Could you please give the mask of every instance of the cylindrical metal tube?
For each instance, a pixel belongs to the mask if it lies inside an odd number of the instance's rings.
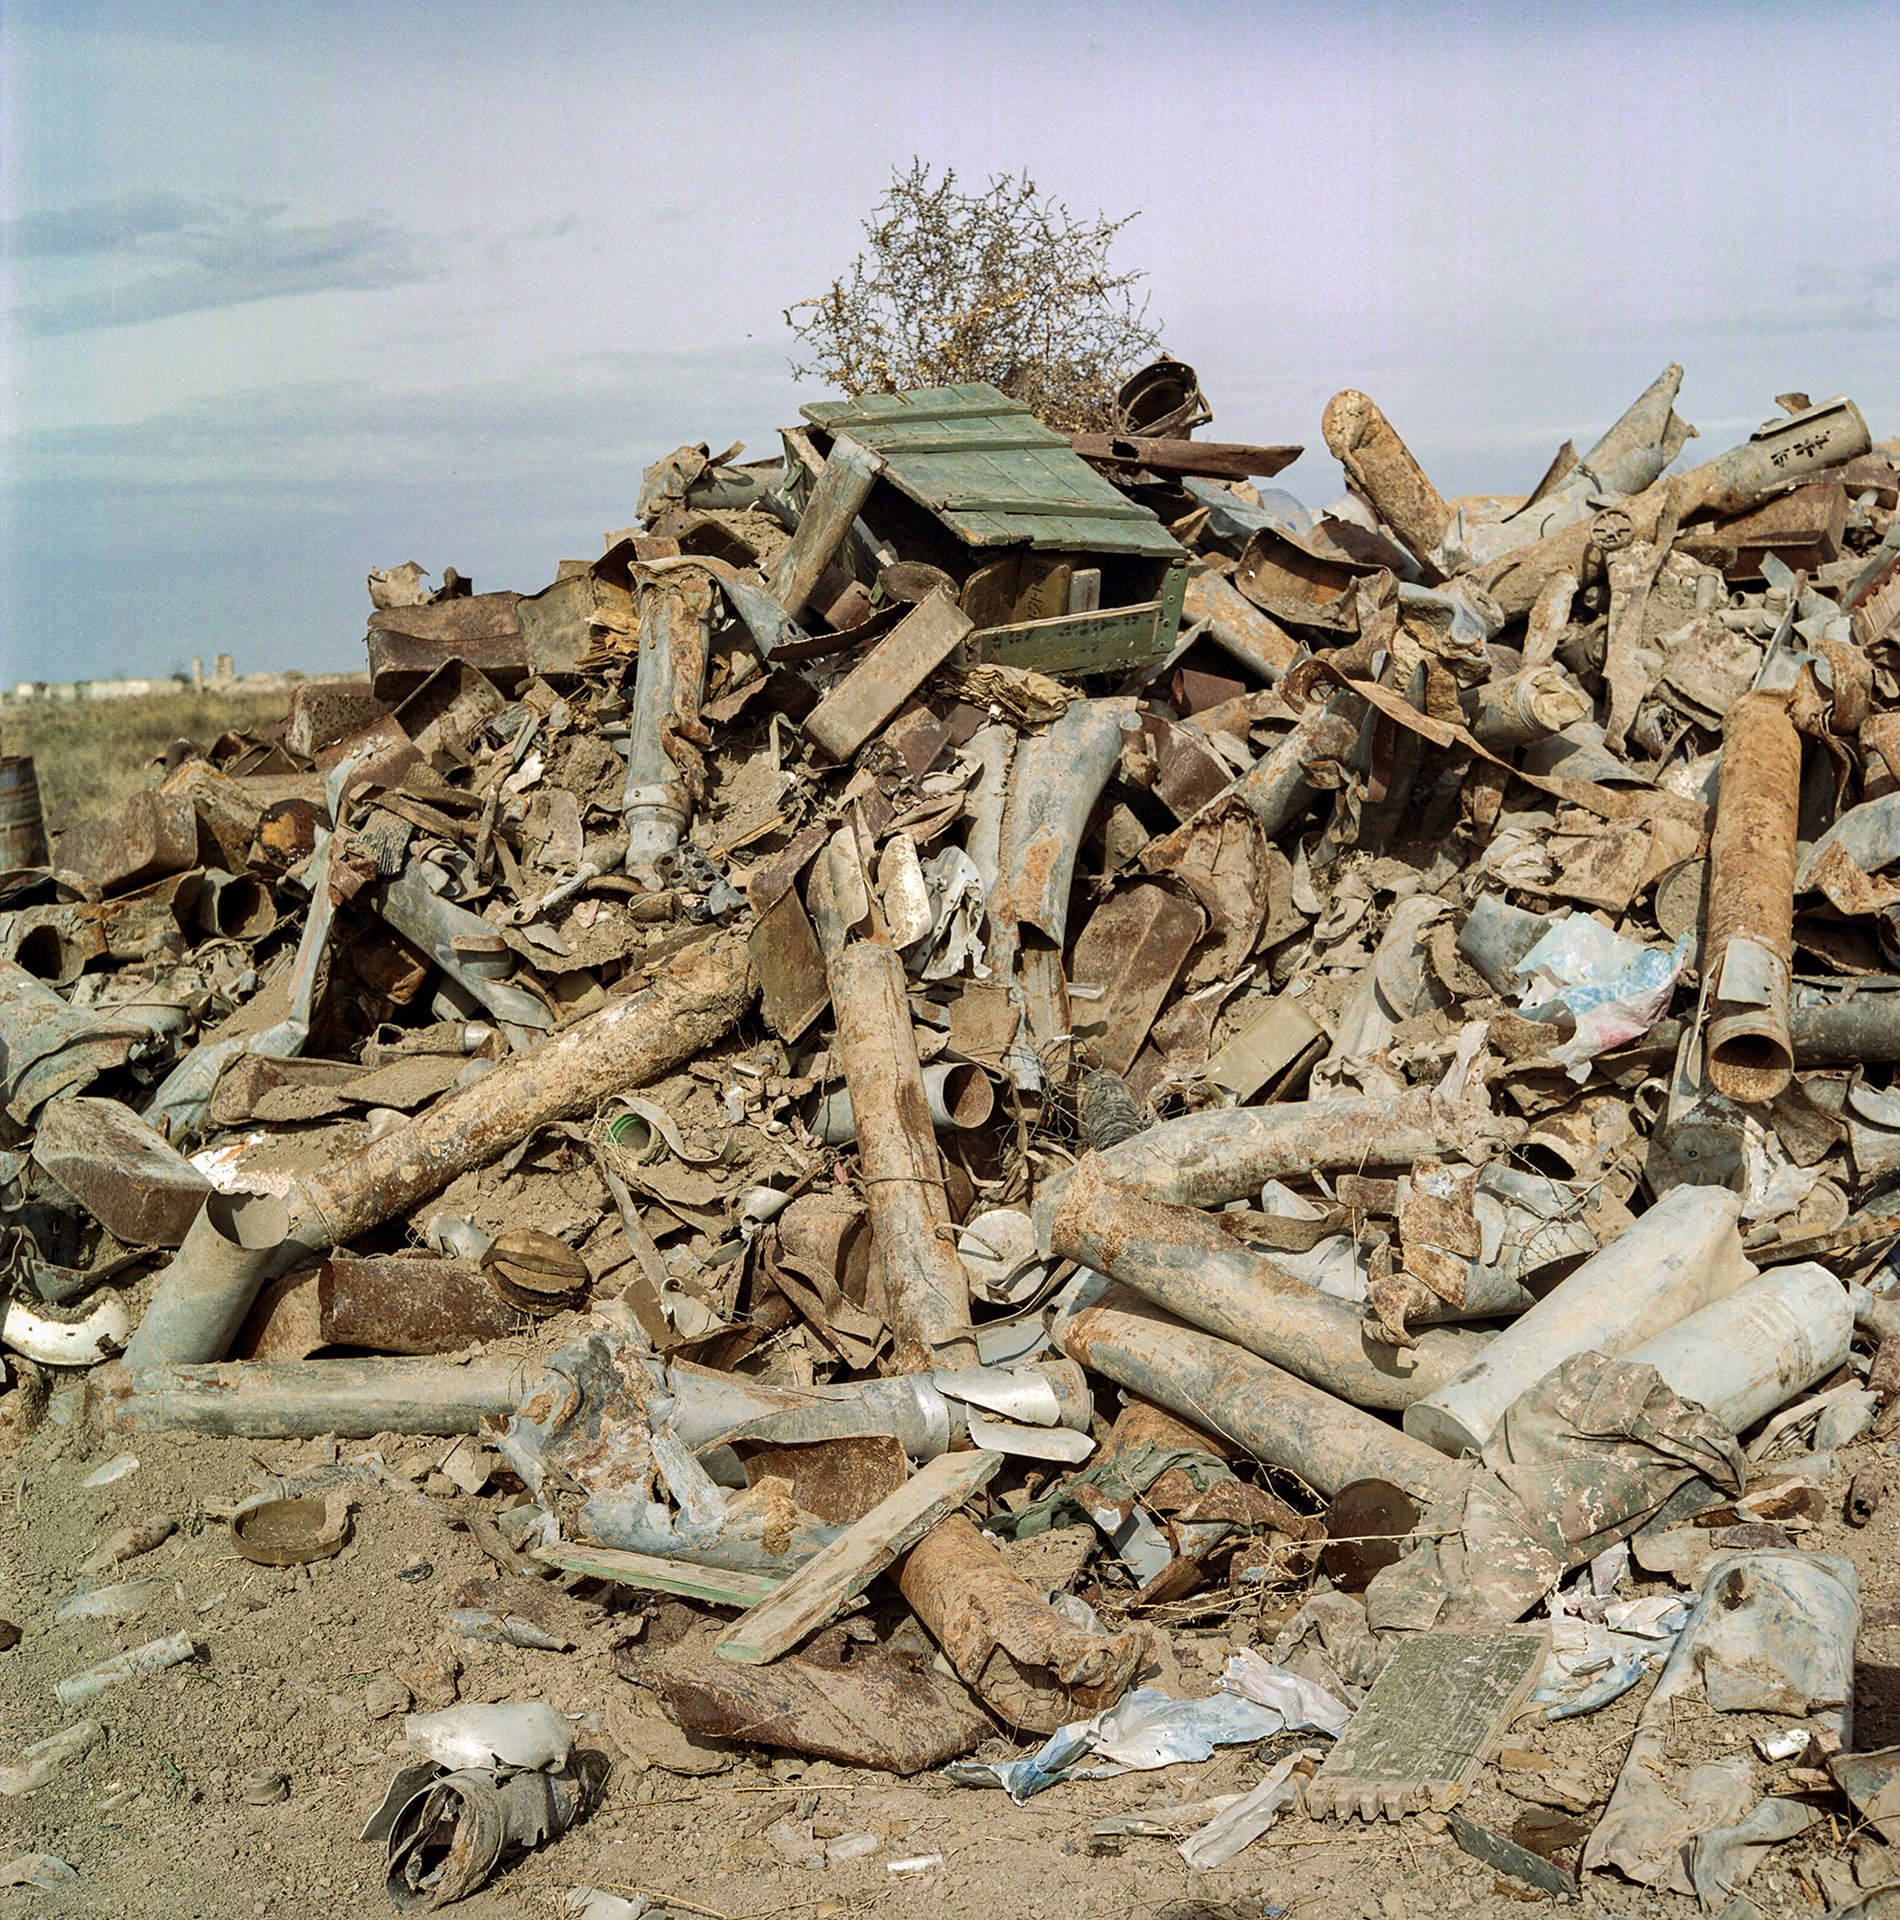
[[[1452,1490],[1460,1471],[1453,1462],[1388,1423],[1310,1384],[1232,1343],[1157,1313],[1120,1286],[1083,1290],[1082,1303],[1057,1322],[1056,1336],[1066,1354],[1097,1373],[1236,1444],[1257,1460],[1293,1472],[1314,1491],[1329,1496],[1355,1480],[1377,1477],[1395,1483],[1422,1501],[1431,1502]]]
[[[263,937],[274,929],[277,918],[275,905],[269,890],[252,877],[207,869],[194,904],[194,918],[199,928],[210,934],[250,941]]]
[[[534,1362],[516,1359],[478,1359],[465,1366],[431,1359],[375,1357],[284,1362],[245,1361],[114,1370],[89,1382],[89,1408],[107,1428],[128,1431],[178,1430],[251,1437],[366,1437],[381,1433],[444,1435],[479,1432],[483,1417],[512,1414],[539,1372]]]
[[[290,1217],[282,1200],[272,1195],[212,1193],[173,1258],[161,1274],[157,1290],[126,1350],[128,1368],[217,1361],[228,1351],[287,1237]]]
[[[1407,1167],[1420,1161],[1448,1157],[1478,1161],[1519,1137],[1521,1124],[1423,1092],[1410,1092],[1387,1100],[1347,1097],[1246,1108],[1211,1109],[1159,1123],[1096,1157],[1102,1180],[1189,1207],[1216,1207],[1256,1193],[1267,1181],[1318,1172]],[[1044,1188],[1033,1211],[1042,1233],[1062,1189],[1052,1182]]]
[[[1792,1077],[1794,1057],[1789,1027],[1793,905],[1800,792],[1800,744],[1784,695],[1763,691],[1745,695],[1730,708],[1725,720],[1715,825],[1711,845],[1703,966],[1708,1014],[1706,1057],[1710,1082],[1727,1098],[1746,1103],[1767,1102],[1785,1090]]]
[[[1826,1376],[1847,1359],[1855,1320],[1847,1289],[1822,1265],[1805,1262],[1772,1268],[1726,1297],[1684,1318],[1674,1326],[1629,1351],[1625,1358],[1654,1366],[1671,1389],[1715,1415],[1732,1433],[1740,1434]]]
[[[981,727],[966,744],[966,752],[979,763],[981,770],[965,799],[969,820],[964,849],[984,880],[986,899],[996,891],[1001,879],[1002,840],[1010,773],[1018,735],[1011,725],[997,723]]]
[[[1414,557],[1428,567],[1451,519],[1451,509],[1375,402],[1361,391],[1344,390],[1329,400],[1322,417],[1322,433],[1331,451],[1344,469],[1353,493],[1364,500]]]
[[[892,1573],[912,1610],[937,1641],[961,1678],[1007,1724],[1043,1735],[1070,1721],[1110,1706],[1126,1689],[1143,1657],[1144,1637],[1128,1631],[1110,1636],[1079,1626],[1054,1610],[1007,1564],[997,1546],[963,1513],[951,1513],[896,1563]]]
[[[0,757],[0,873],[47,865],[49,854],[35,764],[31,756]]]
[[[1032,928],[1059,946],[1064,939],[1075,862],[1095,804],[1119,762],[1124,726],[1134,724],[1137,705],[1131,697],[1077,700],[1043,732],[1025,737],[1018,744],[1011,773],[1002,844],[1002,874],[1006,908],[992,938],[990,960],[998,969],[1008,965],[1015,951],[1018,925]]]
[[[1224,1233],[1210,1214],[1164,1202],[1102,1178],[1099,1155],[1083,1160],[1065,1184],[1050,1228],[1054,1252],[1122,1282],[1177,1317],[1238,1344],[1358,1407],[1400,1409],[1466,1370],[1482,1352],[1488,1337],[1463,1328],[1432,1328],[1420,1334],[1416,1346],[1402,1349],[1370,1341],[1357,1308],[1292,1276]]]
[[[89,963],[105,954],[107,947],[100,909],[96,903],[63,902],[38,905],[8,916],[4,942],[11,948],[7,957],[36,977],[60,987],[72,986]]]
[[[1862,982],[1838,999],[1810,1005],[1795,1005],[1790,1014],[1791,1041],[1797,1062],[1803,1066],[1900,1061],[1900,984],[1868,991],[1868,982]]]
[[[695,569],[642,582],[640,590],[640,648],[629,728],[629,749],[622,809],[628,836],[625,871],[651,890],[659,887],[658,861],[676,850],[690,822],[704,776],[698,747],[705,737],[699,714],[707,664],[711,592],[707,579]]]
[[[1232,793],[1261,817],[1270,835],[1278,835],[1312,801],[1318,791],[1308,776],[1308,767],[1317,760],[1347,760],[1357,745],[1363,721],[1363,705],[1359,697],[1341,690],[1325,702],[1308,707],[1296,723],[1232,788]]]
[[[1494,752],[1504,752],[1543,739],[1590,715],[1592,702],[1581,686],[1554,663],[1546,662],[1479,686],[1465,696],[1464,707],[1474,738]]]
[[[836,1022],[836,1045],[857,1120],[861,1170],[871,1224],[882,1260],[897,1371],[924,1371],[936,1366],[973,1363],[977,1356],[970,1320],[967,1275],[955,1251],[950,1210],[915,1048],[903,962],[895,950],[877,941],[852,940],[830,961],[828,971]]]
[[[1267,685],[1277,684],[1302,651],[1297,641],[1277,622],[1242,595],[1226,573],[1208,566],[1191,566],[1184,596],[1183,617],[1186,623],[1206,622],[1208,638]]]
[[[196,1648],[189,1633],[180,1632],[142,1645],[56,1683],[56,1694],[61,1705],[69,1709],[92,1699],[112,1687],[195,1658]]]
[[[1770,488],[1867,453],[1872,444],[1866,423],[1852,403],[1842,400],[1772,424],[1726,454],[1619,502],[1616,511],[1637,540],[1650,539],[1668,501],[1674,501],[1684,521],[1698,511],[1736,513],[1756,504]],[[1544,585],[1561,570],[1587,578],[1597,521],[1579,520],[1507,554],[1481,571],[1477,580],[1510,618],[1529,613]]]
[[[717,937],[686,950],[646,987],[560,1030],[349,1158],[304,1182],[293,1201],[293,1236],[300,1252],[323,1252],[416,1205],[471,1168],[486,1166],[551,1122],[594,1111],[613,1095],[648,1083],[701,1053],[731,1030],[758,994],[758,981],[743,941]]]
[[[1741,1196],[1725,1188],[1683,1185],[1672,1190],[1611,1245],[1578,1268],[1498,1336],[1468,1370],[1406,1407],[1404,1431],[1450,1455],[1479,1452],[1510,1404],[1566,1359],[1584,1350],[1619,1355],[1742,1286],[1756,1272],[1744,1253],[1737,1226]]]
[[[922,1082],[932,1126],[939,1131],[964,1131],[983,1125],[994,1111],[994,1089],[981,1068],[970,1062],[938,1062],[922,1069]],[[835,1089],[821,1100],[808,1127],[815,1138],[827,1145],[851,1144],[857,1137],[854,1110],[849,1089]]]

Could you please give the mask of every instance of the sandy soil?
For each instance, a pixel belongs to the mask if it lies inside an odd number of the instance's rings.
[[[1102,1814],[1234,1790],[1259,1777],[1271,1752],[1225,1752],[1202,1766],[1054,1789],[1024,1807],[931,1777],[903,1781],[783,1756],[694,1753],[611,1664],[612,1641],[677,1633],[685,1609],[621,1594],[575,1653],[541,1653],[447,1638],[441,1615],[465,1583],[496,1572],[456,1515],[469,1501],[435,1471],[450,1442],[286,1443],[152,1436],[97,1442],[56,1398],[51,1418],[0,1464],[0,1615],[23,1628],[19,1647],[0,1655],[0,1759],[74,1720],[54,1699],[54,1682],[126,1647],[183,1629],[201,1648],[192,1664],[108,1692],[94,1706],[106,1739],[37,1795],[0,1801],[0,1857],[43,1850],[71,1863],[79,1881],[61,1892],[0,1892],[0,1912],[141,1920],[216,1920],[390,1913],[377,1850],[355,1837],[403,1755],[400,1715],[370,1716],[402,1698],[390,1675],[434,1706],[455,1663],[461,1700],[551,1699],[614,1764],[604,1804],[583,1826],[511,1867],[461,1909],[473,1920],[559,1913],[561,1893],[583,1885],[648,1892],[695,1916],[975,1913],[991,1917],[1298,1914],[1302,1920],[1404,1920],[1448,1914],[1508,1914],[1545,1897],[1501,1879],[1416,1821],[1371,1830],[1288,1820],[1224,1870],[1192,1873],[1166,1839],[1095,1840],[1090,1827]],[[1900,1740],[1900,1575],[1893,1552],[1899,1501],[1858,1534],[1829,1521],[1803,1543],[1853,1554],[1865,1584],[1857,1744]],[[355,1505],[353,1539],[337,1558],[297,1570],[264,1570],[237,1557],[220,1514],[275,1482],[343,1485]],[[158,1512],[178,1523],[168,1543],[115,1572],[159,1582],[136,1620],[53,1622],[54,1607],[81,1582],[80,1564],[114,1529]],[[1608,1792],[1646,1688],[1596,1716],[1518,1734]],[[1767,1915],[1816,1913],[1802,1863],[1845,1846],[1838,1820],[1782,1848],[1749,1889]],[[1259,1623],[1237,1613],[1173,1636],[1172,1680],[1183,1691],[1209,1690],[1227,1644],[1253,1641]],[[785,1819],[810,1820],[817,1838],[873,1832],[878,1851],[842,1866],[809,1869],[785,1862],[766,1832]],[[1684,1764],[1735,1748],[1764,1726],[1746,1716],[1704,1716],[1678,1730]],[[1585,1913],[1689,1915],[1693,1905],[1601,1881],[1585,1892]],[[1488,1768],[1466,1811],[1504,1832],[1525,1812]],[[246,1803],[256,1774],[285,1775],[289,1797],[267,1805]],[[90,1491],[82,1478],[126,1450],[139,1469]],[[894,1877],[890,1861],[941,1853],[940,1868]],[[375,1453],[395,1485],[342,1465]]]

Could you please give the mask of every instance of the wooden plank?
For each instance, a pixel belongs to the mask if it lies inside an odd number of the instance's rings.
[[[1166,655],[1175,637],[1175,627],[1162,628],[1162,602],[1154,601],[1087,614],[1069,615],[978,631],[971,638],[972,659],[1051,673],[1087,673],[1130,670]]]
[[[941,1454],[792,1574],[775,1593],[728,1626],[714,1644],[718,1657],[745,1664],[764,1664],[784,1654],[825,1623],[908,1548],[985,1484],[1003,1463],[1001,1453],[974,1451]]]
[[[903,705],[934,669],[943,663],[971,631],[971,623],[941,587],[902,619],[801,722],[801,730],[835,761],[844,762]]]
[[[1353,1816],[1368,1820],[1422,1810],[1448,1811],[1469,1785],[1540,1674],[1549,1646],[1549,1626],[1481,1632],[1425,1632],[1406,1636],[1304,1794],[1309,1818]]]
[[[967,435],[952,437],[910,437],[882,432],[876,435],[876,450],[888,459],[963,453],[986,453],[1040,449],[1050,444],[1046,438],[1004,433],[986,436],[974,430]]]
[[[657,1591],[718,1605],[750,1608],[771,1597],[785,1582],[768,1576],[702,1566],[631,1551],[592,1546],[563,1544],[533,1549],[531,1557],[551,1566],[643,1590]]]

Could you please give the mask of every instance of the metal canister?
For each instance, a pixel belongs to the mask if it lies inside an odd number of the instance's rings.
[[[34,761],[29,757],[0,757],[0,873],[46,865],[49,853]]]

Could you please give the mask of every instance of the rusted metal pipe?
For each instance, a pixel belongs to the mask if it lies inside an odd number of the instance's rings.
[[[1270,836],[1278,836],[1316,796],[1319,789],[1309,776],[1309,767],[1324,761],[1346,762],[1356,750],[1364,721],[1363,704],[1359,697],[1340,690],[1325,702],[1308,707],[1292,728],[1233,785],[1230,792],[1261,817]]]
[[[1790,1015],[1791,1039],[1797,1063],[1803,1066],[1900,1060],[1900,978],[1883,977],[1855,982],[1838,996],[1801,1004],[1799,995]]]
[[[1063,1351],[1088,1368],[1234,1443],[1255,1459],[1294,1473],[1317,1493],[1329,1496],[1357,1480],[1381,1477],[1427,1503],[1450,1493],[1460,1470],[1442,1455],[1374,1415],[1329,1394],[1235,1344],[1160,1314],[1124,1287],[1091,1282],[1054,1328]]]
[[[1864,419],[1850,400],[1839,399],[1766,423],[1748,441],[1709,462],[1624,499],[1609,510],[1618,541],[1651,540],[1668,503],[1672,501],[1685,522],[1697,513],[1736,514],[1758,503],[1773,487],[1866,454],[1873,444]],[[1560,570],[1574,573],[1580,581],[1593,577],[1592,558],[1601,556],[1605,516],[1599,515],[1572,523],[1505,555],[1481,571],[1477,580],[1510,618],[1528,614],[1546,583]]]
[[[1400,1349],[1369,1340],[1357,1308],[1293,1276],[1225,1233],[1212,1215],[1159,1200],[1103,1177],[1107,1156],[1086,1156],[1065,1183],[1050,1228],[1054,1252],[1116,1279],[1188,1323],[1221,1336],[1361,1408],[1400,1409],[1467,1370],[1482,1354],[1489,1337],[1464,1328],[1436,1327],[1420,1333],[1416,1346]]]
[[[418,1355],[454,1352],[521,1331],[526,1316],[503,1300],[475,1260],[407,1254],[357,1257],[335,1254],[313,1273],[307,1269],[278,1281],[261,1295],[235,1350],[236,1357],[267,1361],[304,1359],[325,1346],[343,1346],[368,1353]]]
[[[851,940],[829,961],[827,971],[836,1019],[836,1044],[857,1122],[861,1172],[871,1224],[882,1261],[897,1372],[976,1362],[977,1354],[970,1322],[967,1276],[954,1247],[954,1228],[916,1051],[903,964],[895,950],[875,940]]]
[[[1322,434],[1344,471],[1351,491],[1366,503],[1415,558],[1428,567],[1450,521],[1452,511],[1376,403],[1363,393],[1348,389],[1333,396],[1322,415]]]
[[[1478,1162],[1522,1135],[1522,1124],[1421,1090],[1386,1099],[1352,1097],[1199,1112],[1160,1123],[1095,1156],[1101,1179],[1163,1200],[1195,1208],[1216,1207],[1256,1193],[1268,1181],[1320,1172],[1409,1167],[1423,1160],[1460,1157]],[[1052,1182],[1039,1197],[1034,1214],[1043,1233],[1061,1189]]]
[[[624,870],[651,890],[660,888],[659,861],[676,850],[690,825],[705,780],[701,749],[709,738],[698,714],[705,683],[712,598],[711,583],[700,569],[672,569],[640,579],[640,648],[629,728],[629,752],[621,809],[629,837]]]
[[[1299,656],[1300,644],[1277,622],[1242,595],[1224,571],[1199,565],[1190,568],[1183,604],[1184,623],[1206,622],[1207,637],[1267,685],[1276,684]]]
[[[483,1417],[511,1414],[539,1371],[531,1360],[479,1358],[465,1366],[427,1359],[377,1357],[276,1363],[247,1361],[109,1369],[88,1381],[88,1412],[107,1428],[128,1431],[178,1430],[253,1437],[365,1437],[381,1433],[442,1435],[479,1432]]]
[[[782,555],[766,590],[795,621],[810,600],[821,575],[846,538],[885,464],[879,455],[842,432],[835,437],[824,466],[807,499],[792,539]]]
[[[268,889],[250,875],[236,875],[216,869],[207,869],[194,905],[194,918],[198,927],[210,934],[249,941],[262,938],[273,930],[277,921],[276,905]]]
[[[951,1514],[895,1565],[895,1578],[907,1602],[963,1679],[995,1714],[1013,1727],[1040,1735],[1109,1706],[1126,1691],[1145,1652],[1145,1636],[1130,1632],[1107,1636],[1077,1625],[1048,1606],[1006,1563],[999,1549],[962,1513]]]
[[[1709,911],[1702,959],[1707,1007],[1706,1057],[1710,1081],[1725,1097],[1750,1104],[1771,1101],[1791,1083],[1794,1059],[1789,1020],[1801,751],[1785,695],[1759,690],[1737,700],[1726,715],[1708,888]]]
[[[551,1122],[591,1112],[613,1095],[647,1084],[706,1050],[732,1029],[758,996],[758,981],[744,942],[720,935],[680,953],[648,986],[556,1031],[528,1053],[508,1058],[479,1080],[342,1162],[305,1180],[293,1195],[291,1239],[300,1252],[317,1253],[348,1242],[440,1190],[463,1173],[489,1164]]]
[[[1135,723],[1137,708],[1132,697],[1076,701],[1048,729],[1019,741],[1010,778],[1001,849],[1002,895],[994,912],[989,963],[1000,971],[1012,964],[1025,926],[1059,948],[1064,940],[1075,861],[1096,802],[1118,764],[1125,727]]]
[[[1003,829],[1011,767],[1018,737],[1014,727],[998,723],[981,727],[966,744],[966,752],[979,763],[981,771],[965,798],[969,821],[964,848],[983,878],[986,901],[995,895],[1001,880]]]

